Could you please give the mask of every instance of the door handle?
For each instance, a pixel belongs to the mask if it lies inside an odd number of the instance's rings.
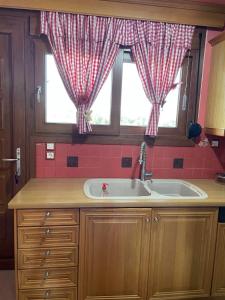
[[[16,176],[21,176],[21,150],[18,146],[18,148],[16,148],[16,160],[17,158],[16,165]]]
[[[13,159],[15,158],[3,158],[2,161],[5,162],[15,162],[19,160],[17,158]]]
[[[18,146],[18,148],[16,148],[16,158],[3,158],[2,161],[5,162],[16,162],[16,176],[21,176],[21,150]]]

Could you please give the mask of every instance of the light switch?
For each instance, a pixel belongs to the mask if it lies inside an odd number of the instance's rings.
[[[212,140],[211,142],[211,146],[215,148],[218,148],[219,146],[219,140]]]
[[[55,143],[46,143],[46,150],[55,150]]]

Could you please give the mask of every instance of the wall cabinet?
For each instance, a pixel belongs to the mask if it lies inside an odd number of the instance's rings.
[[[206,119],[205,123],[206,133],[221,136],[225,136],[225,54],[224,56],[225,50],[225,33],[224,33],[214,39],[210,42],[212,46],[212,55],[210,73],[208,92],[207,108],[206,113]]]
[[[181,209],[152,209],[151,223],[149,222],[150,210],[141,209],[121,210],[81,210],[81,235],[80,268],[79,273],[80,277],[79,296],[80,300],[92,299],[96,300],[105,299],[180,299],[210,296],[213,267],[217,220],[217,209],[203,209],[199,208]],[[150,237],[150,247],[148,245]]]
[[[216,249],[215,261],[214,274],[212,289],[212,295],[215,296],[225,296],[225,224],[221,222],[218,226],[217,242]]]

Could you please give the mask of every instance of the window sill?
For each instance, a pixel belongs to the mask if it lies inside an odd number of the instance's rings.
[[[183,147],[192,147],[195,145],[193,141],[188,139],[184,136],[166,135],[160,135],[155,138],[147,137],[143,135],[122,135],[118,136],[112,135],[113,136],[107,135],[76,135],[66,134],[41,134],[37,134],[32,137],[35,142],[50,142],[63,143],[86,144],[104,144],[127,145],[125,144],[132,145],[139,145],[144,139],[149,145],[156,146],[162,146]]]

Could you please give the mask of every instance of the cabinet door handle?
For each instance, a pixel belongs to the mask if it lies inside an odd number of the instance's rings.
[[[159,222],[159,218],[155,216],[154,218],[154,222],[158,223]]]
[[[49,276],[49,272],[47,270],[44,275],[44,280],[46,280]]]
[[[47,230],[46,228],[45,235],[49,235],[50,233],[50,229],[48,228]]]
[[[147,224],[148,223],[150,222],[150,218],[148,216],[146,219]]]
[[[49,298],[50,294],[50,291],[46,291],[45,294],[44,299],[45,299]]]

